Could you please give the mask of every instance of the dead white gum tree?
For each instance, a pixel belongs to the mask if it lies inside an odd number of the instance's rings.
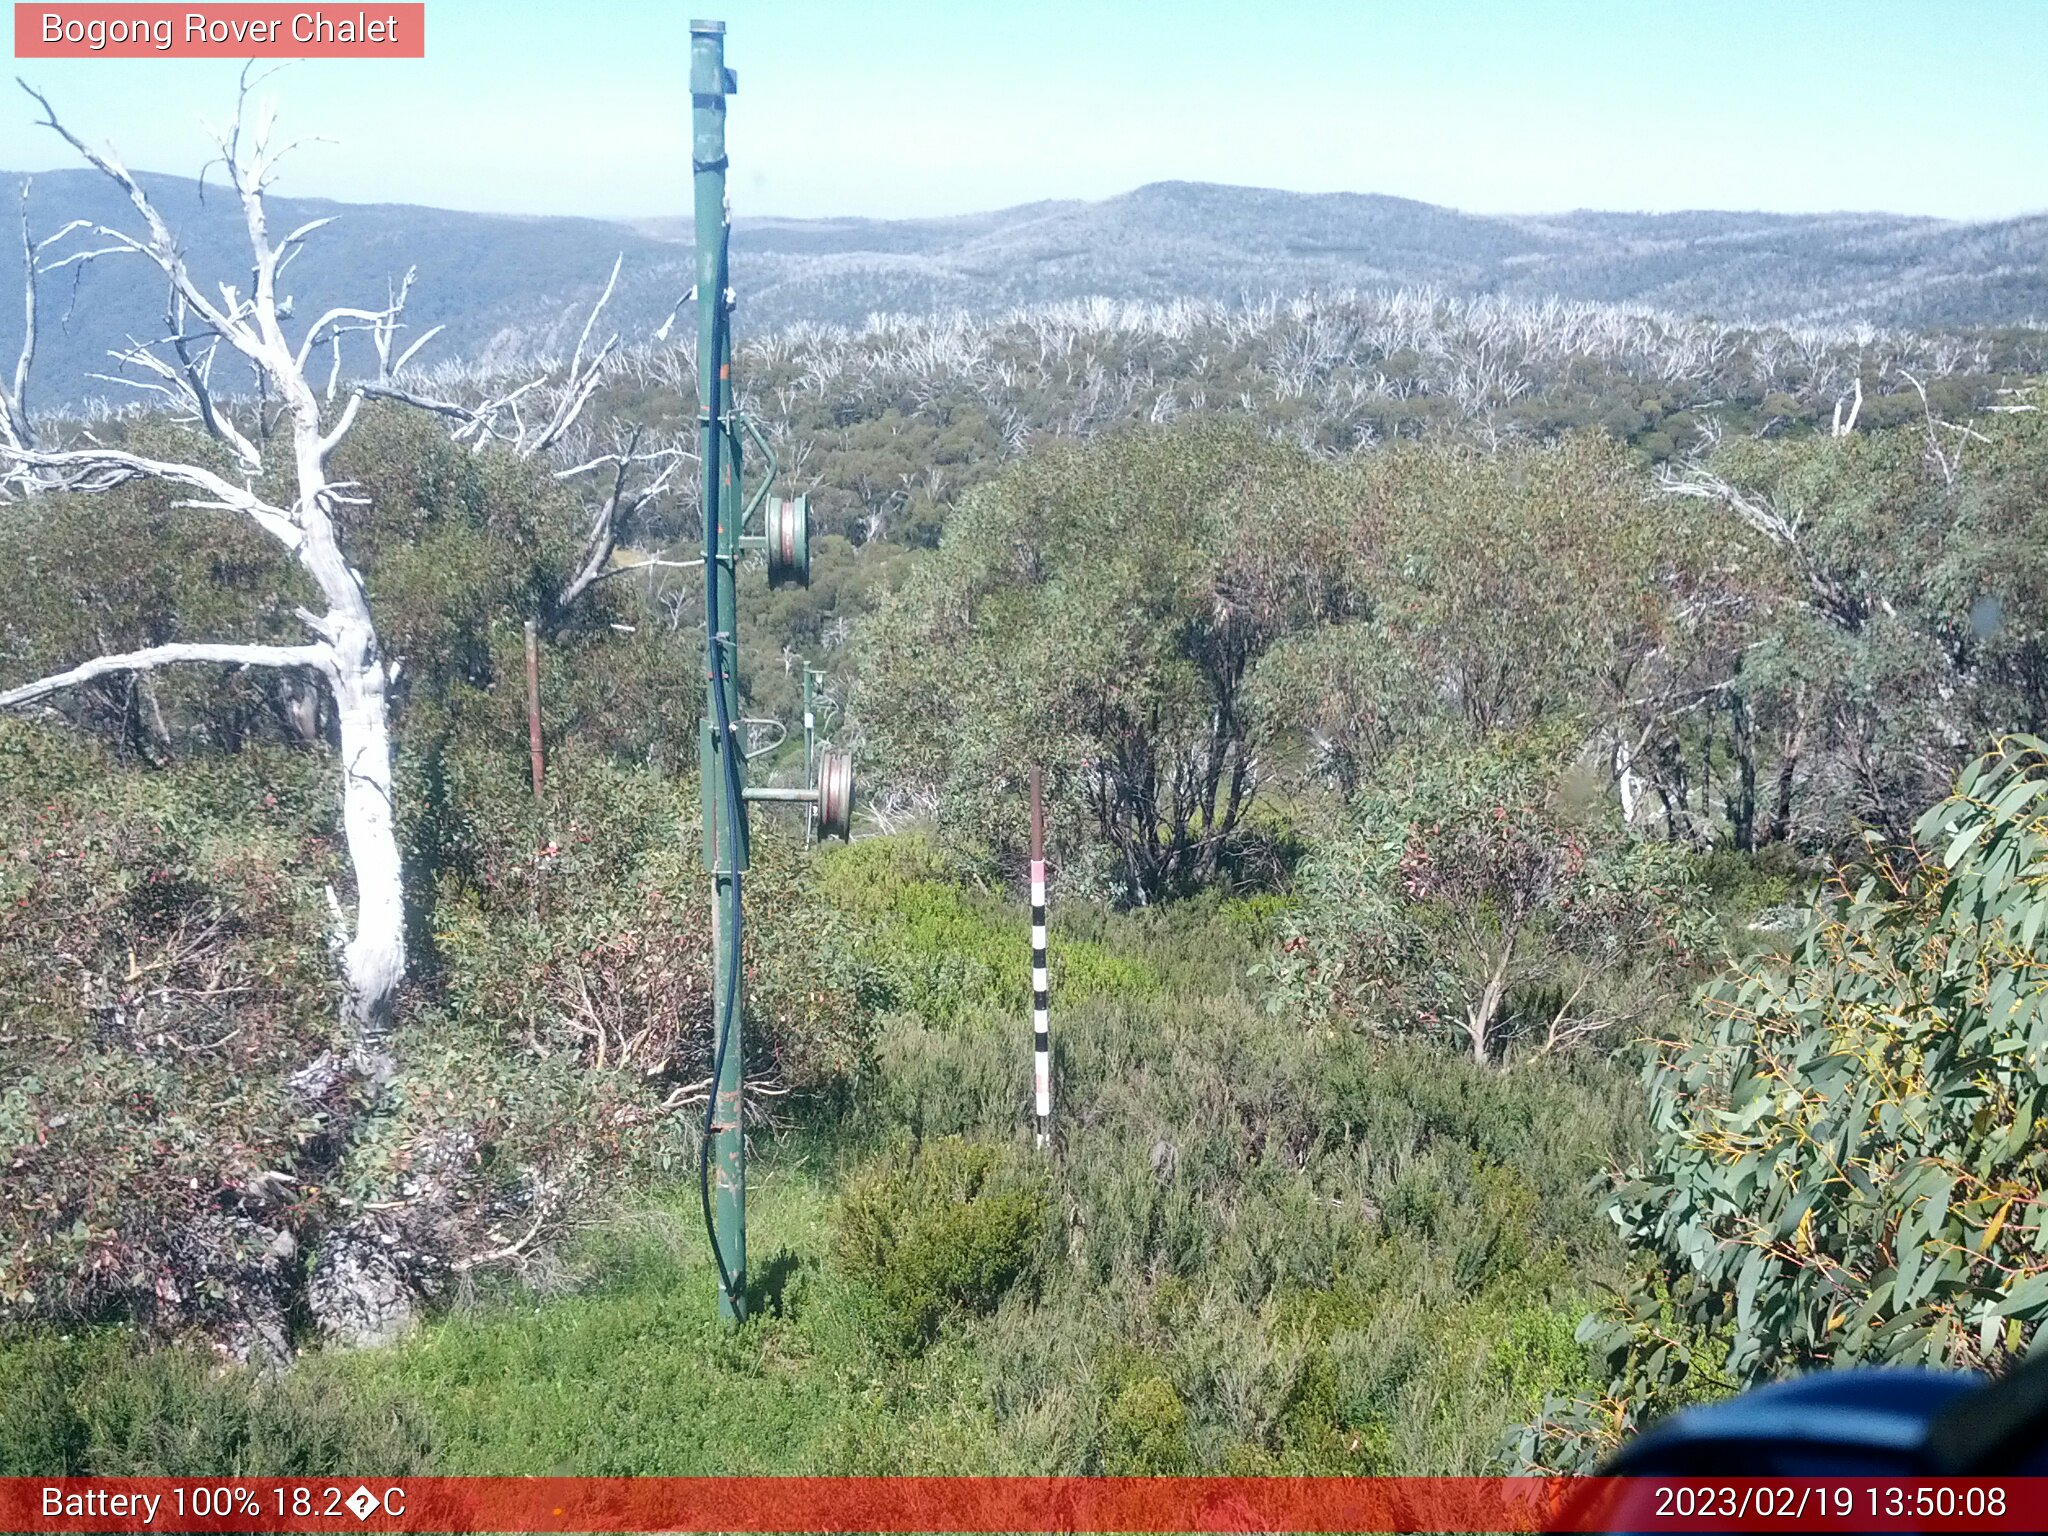
[[[470,405],[427,398],[409,387],[404,372],[439,327],[400,347],[411,272],[380,307],[337,306],[317,316],[294,340],[285,329],[292,305],[279,280],[327,218],[311,220],[277,237],[267,221],[266,190],[294,143],[272,148],[273,108],[263,103],[252,115],[246,71],[233,117],[215,136],[221,166],[242,215],[252,262],[246,284],[202,282],[148,194],[114,154],[90,146],[61,121],[45,96],[22,84],[42,110],[41,122],[122,190],[140,222],[136,231],[76,220],[39,242],[30,238],[24,201],[25,341],[11,383],[0,379],[0,496],[16,499],[52,491],[95,493],[145,479],[190,491],[176,506],[245,516],[280,545],[320,592],[322,611],[298,610],[308,638],[300,645],[178,643],[101,657],[0,693],[0,709],[19,709],[100,677],[195,663],[281,669],[318,678],[331,702],[340,760],[342,823],[355,886],[354,917],[344,949],[343,1046],[359,1068],[380,1079],[394,1070],[386,1041],[406,961],[402,867],[396,838],[389,694],[399,663],[383,653],[363,581],[336,534],[336,509],[355,499],[329,469],[366,396],[392,399],[450,417],[456,440],[503,443],[522,456],[561,453],[619,344],[616,336],[592,348],[591,336],[619,275],[617,266],[585,325],[565,375],[554,370]],[[166,334],[114,353],[130,372],[121,379],[168,405],[173,418],[229,449],[235,468],[224,475],[195,462],[150,458],[83,438],[60,446],[40,442],[26,404],[36,340],[37,275],[104,259],[139,259],[159,270],[170,288]],[[674,453],[641,453],[636,440],[617,453],[590,456],[563,477],[613,468],[613,487],[594,517],[581,570],[561,599],[570,603],[600,575],[624,519],[666,486]],[[375,377],[341,385],[341,349],[346,336],[368,338],[376,359]],[[216,383],[216,360],[240,361],[259,393],[255,403],[237,402]],[[652,491],[627,489],[633,470],[653,473]],[[309,371],[327,362],[325,388],[315,388]],[[80,247],[61,254],[52,248],[74,234]]]
[[[356,888],[353,926],[344,951],[346,1043],[359,1066],[379,1076],[390,1071],[385,1039],[406,960],[401,863],[395,834],[388,693],[394,670],[383,656],[362,581],[336,539],[335,512],[347,489],[330,479],[329,462],[354,421],[361,399],[353,392],[338,410],[328,410],[306,376],[309,357],[322,338],[347,326],[369,326],[396,310],[334,309],[316,319],[296,344],[284,332],[279,276],[326,218],[273,237],[266,218],[265,189],[291,145],[272,151],[268,110],[250,131],[243,122],[247,83],[233,118],[217,138],[223,170],[240,205],[253,261],[247,294],[225,281],[210,293],[190,270],[173,234],[140,184],[111,153],[93,149],[61,122],[45,97],[24,85],[43,110],[42,122],[123,191],[142,222],[140,233],[89,223],[92,246],[44,263],[45,271],[109,257],[139,257],[160,269],[171,289],[170,335],[117,354],[143,371],[142,386],[170,399],[179,416],[233,451],[236,479],[191,462],[149,458],[94,443],[47,449],[38,443],[20,398],[26,392],[27,369],[18,369],[0,462],[14,495],[44,491],[99,492],[136,480],[157,480],[194,493],[177,506],[245,516],[283,547],[321,593],[324,611],[298,610],[310,638],[302,645],[179,643],[98,658],[0,694],[0,707],[19,708],[109,673],[146,671],[188,662],[297,669],[318,675],[331,697],[340,752],[343,831]],[[244,360],[288,421],[290,501],[272,500],[256,488],[280,468],[278,443],[259,431],[245,431],[212,389],[213,360],[223,345]],[[32,354],[37,263],[29,263],[26,356]]]
[[[320,595],[320,610],[298,609],[307,636],[300,644],[180,643],[100,656],[0,693],[0,710],[25,708],[99,678],[192,663],[267,668],[327,696],[339,749],[341,816],[356,894],[342,961],[344,998],[338,1043],[294,1079],[309,1094],[335,1082],[347,1062],[379,1085],[397,1072],[388,1033],[406,965],[403,873],[395,828],[390,690],[400,662],[382,649],[364,583],[337,531],[337,510],[362,499],[329,471],[366,398],[383,398],[447,418],[453,440],[557,464],[555,478],[598,487],[581,554],[549,617],[556,619],[610,574],[621,529],[666,490],[687,453],[679,444],[651,448],[629,427],[601,446],[578,421],[619,352],[619,337],[594,340],[620,272],[616,264],[567,361],[542,359],[524,382],[458,376],[461,399],[416,383],[408,368],[439,327],[409,339],[403,316],[414,273],[409,271],[378,306],[335,306],[289,336],[292,300],[279,281],[326,217],[273,236],[264,195],[292,143],[273,150],[269,105],[251,112],[246,71],[233,117],[214,139],[245,229],[251,265],[241,282],[203,282],[143,187],[112,153],[89,147],[32,88],[44,124],[123,191],[139,222],[129,230],[77,219],[40,241],[30,234],[24,188],[24,342],[11,379],[0,375],[0,504],[55,492],[91,494],[146,480],[187,493],[174,506],[248,518],[305,572]],[[37,331],[37,276],[97,261],[140,259],[162,276],[170,294],[164,334],[115,351],[121,373],[101,379],[141,389],[175,421],[226,450],[232,467],[216,472],[220,452],[158,459],[101,443],[88,431],[41,434],[27,404]],[[326,1237],[306,1283],[313,1313],[330,1334],[359,1343],[389,1339],[412,1314],[414,1285],[398,1259],[396,1219],[411,1210],[431,1227],[435,1194],[417,1189],[370,1207]],[[368,375],[343,382],[343,342],[370,350]],[[455,1271],[517,1257],[521,1243],[452,1261]],[[282,1302],[269,1315],[273,1351],[285,1349]]]

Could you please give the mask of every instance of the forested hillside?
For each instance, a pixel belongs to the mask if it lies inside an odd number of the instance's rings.
[[[266,379],[254,398],[169,361],[138,408],[67,415],[61,376],[0,417],[0,1472],[1444,1472],[1582,1466],[1653,1415],[1791,1371],[1875,1359],[1999,1368],[2029,1349],[2048,1303],[2039,1189],[2048,835],[2048,408],[2041,334],[1686,319],[1558,298],[1374,292],[1046,303],[996,315],[754,329],[735,358],[740,403],[815,516],[810,586],[772,591],[750,563],[739,598],[744,714],[789,719],[805,662],[824,669],[826,732],[859,755],[863,812],[851,847],[808,848],[799,820],[757,816],[744,959],[756,1197],[750,1320],[718,1325],[693,1173],[711,1068],[710,959],[695,766],[704,672],[693,352],[647,295],[502,287],[545,343],[461,366],[405,356],[439,312],[371,291],[339,322],[289,298],[260,236],[247,303],[185,282],[162,246],[131,252]],[[1046,770],[1058,1104],[1051,1147],[1031,1145],[1024,781]],[[1581,216],[1491,231],[1490,261],[1648,235]],[[536,789],[525,712],[527,634],[536,646],[545,764]],[[786,784],[799,754],[761,724],[752,774]],[[1751,250],[1767,235],[1701,215],[1682,239]],[[421,296],[464,261],[414,236]],[[1769,237],[1852,244],[1840,225],[1785,222]],[[98,262],[75,302],[119,303]]]
[[[919,312],[959,308],[976,313],[1094,294],[1123,299],[1203,298],[1229,301],[1334,288],[1427,287],[1460,297],[1492,295],[1622,303],[1746,322],[1998,325],[2038,318],[2048,297],[2039,275],[2048,222],[2040,215],[1980,225],[1869,212],[1794,216],[1710,211],[1664,214],[1575,212],[1532,216],[1486,216],[1389,196],[1301,193],[1181,182],[1149,185],[1101,202],[1040,204],[958,219],[896,222],[763,219],[739,224],[737,244],[761,272],[763,316],[857,323],[874,311]],[[643,219],[635,228],[681,234],[673,223]]]
[[[1311,195],[1194,183],[1157,183],[1102,202],[1038,204],[949,219],[898,220],[738,218],[733,246],[748,275],[740,323],[752,335],[805,324],[862,327],[872,316],[959,313],[990,320],[1013,308],[1078,300],[1252,302],[1316,292],[1420,290],[1445,297],[1608,303],[1730,323],[1964,329],[2026,325],[2048,315],[2048,217],[1971,224],[1875,213],[1804,215],[1573,212],[1541,216],[1483,216],[1382,195]],[[334,219],[293,270],[292,295],[307,318],[334,302],[364,302],[415,263],[421,274],[410,310],[417,326],[445,325],[439,357],[488,367],[568,349],[563,318],[595,295],[621,259],[615,311],[635,334],[654,329],[691,285],[687,223],[499,216],[276,195],[271,203],[284,228],[315,218]],[[47,331],[44,387],[54,402],[124,395],[96,381],[111,346],[161,330],[163,295],[133,261],[105,261],[71,273],[55,299],[64,321]],[[230,200],[186,177],[141,177],[204,268],[235,260],[242,233]],[[30,214],[42,234],[73,218],[119,220],[122,197],[90,171],[58,171],[34,177]],[[12,243],[0,256],[0,292],[14,292],[20,255]],[[22,176],[0,172],[10,206]]]

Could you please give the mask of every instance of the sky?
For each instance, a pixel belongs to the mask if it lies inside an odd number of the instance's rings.
[[[1164,179],[1402,195],[1483,213],[1714,207],[1799,212],[1856,208],[1986,219],[2048,208],[2048,0],[1138,0],[693,0],[428,0],[425,60],[308,60],[273,80],[283,131],[334,140],[302,149],[279,184],[284,193],[528,214],[673,215],[688,211],[687,24],[694,14],[727,21],[727,61],[741,79],[729,119],[735,213],[899,217],[961,213],[1053,198],[1101,198]],[[238,66],[225,60],[24,60],[14,64],[89,141],[110,142],[136,168],[195,174],[210,149],[200,124],[226,115]],[[35,171],[76,162],[21,99],[0,98],[0,169]]]

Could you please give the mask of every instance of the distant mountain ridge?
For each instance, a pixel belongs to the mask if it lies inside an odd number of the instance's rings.
[[[1304,194],[1193,183],[1157,183],[1102,202],[1044,203],[952,221],[756,220],[738,226],[735,246],[756,259],[755,301],[788,313],[831,308],[855,274],[868,275],[885,299],[862,310],[988,309],[1097,292],[1120,298],[1212,298],[1347,287],[1432,286],[1449,292],[1637,304],[1740,322],[1869,322],[1891,325],[2004,325],[2048,317],[2048,214],[1977,224],[1879,213],[1796,215],[1701,211],[1653,215],[1586,211],[1548,216],[1485,216],[1374,194]],[[675,235],[678,221],[645,220],[635,226],[647,234]]]
[[[2018,325],[2048,318],[2048,213],[1978,224],[1871,212],[1798,215],[1707,211],[1649,214],[1582,211],[1550,216],[1485,216],[1378,194],[1311,194],[1171,181],[1100,201],[1052,201],[957,217],[910,220],[741,218],[734,235],[742,327],[754,331],[800,322],[857,325],[876,312],[993,311],[1078,297],[1227,300],[1345,288],[1432,287],[1449,293],[1549,297],[1640,305],[1731,321],[1919,326]],[[613,320],[628,336],[645,335],[691,284],[688,218],[609,220],[476,214],[414,206],[275,197],[274,226],[335,214],[289,273],[301,318],[335,302],[374,302],[412,265],[419,269],[410,315],[415,326],[446,325],[428,358],[487,362],[566,347],[616,256],[625,258]],[[153,335],[162,323],[162,285],[137,258],[110,257],[47,282],[40,383],[46,401],[111,390],[85,381],[123,334]],[[180,177],[141,175],[202,274],[238,278],[248,266],[239,220],[225,190]],[[35,176],[30,218],[42,234],[76,217],[126,225],[133,211],[96,172],[69,170]],[[19,252],[10,240],[0,255],[0,352],[11,359],[18,337]],[[19,173],[0,173],[0,186],[18,187]]]

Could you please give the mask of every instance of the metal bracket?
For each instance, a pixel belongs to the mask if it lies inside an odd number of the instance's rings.
[[[748,761],[776,750],[788,739],[789,730],[786,723],[773,717],[750,717],[742,716],[734,725],[775,725],[781,733],[768,745],[752,750],[742,749],[742,756]]]
[[[743,509],[740,519],[740,527],[742,531],[769,494],[779,470],[778,460],[771,445],[755,424],[750,414],[743,412],[733,412],[728,415],[728,422],[736,422],[753,441],[766,460],[762,481]]]

